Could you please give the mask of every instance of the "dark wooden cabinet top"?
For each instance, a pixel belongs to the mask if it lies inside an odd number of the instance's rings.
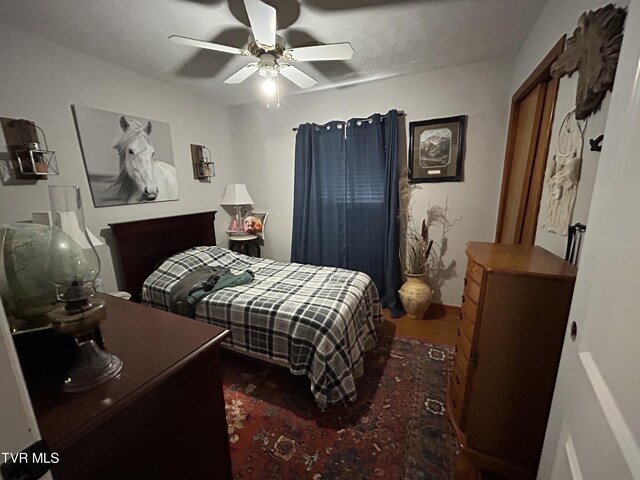
[[[515,244],[502,244],[479,242],[468,242],[466,252],[469,257],[489,272],[494,271],[499,271],[503,273],[510,273],[527,276],[553,277],[570,281],[574,281],[578,268],[554,254],[541,247]]]
[[[213,346],[222,340],[228,332],[222,328],[100,293],[100,297],[106,302],[107,320],[100,326],[107,350],[116,355],[123,361],[123,369],[118,377],[92,390],[77,394],[66,394],[60,388],[60,377],[28,383],[32,401],[41,434],[53,451],[60,451],[114,416],[148,392],[202,351]]]

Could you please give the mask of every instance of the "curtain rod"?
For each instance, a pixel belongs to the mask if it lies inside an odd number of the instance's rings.
[[[398,116],[404,116],[406,115],[404,111],[398,111]],[[294,127],[293,129],[292,127],[292,131],[298,131],[298,127]],[[381,115],[381,118],[387,118],[387,115]],[[357,120],[364,120],[364,118],[360,119]]]

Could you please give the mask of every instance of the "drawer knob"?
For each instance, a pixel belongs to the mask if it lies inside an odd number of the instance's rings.
[[[466,286],[468,282],[468,279],[465,277],[463,281],[464,285]]]
[[[457,385],[460,385],[460,381],[457,375],[455,375],[455,381]]]
[[[477,265],[474,265],[472,269],[472,271],[474,274],[478,273],[479,270]]]

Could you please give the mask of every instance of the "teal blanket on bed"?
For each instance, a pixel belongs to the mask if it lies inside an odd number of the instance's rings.
[[[207,295],[220,289],[250,283],[254,278],[253,272],[249,270],[236,275],[232,274],[228,268],[214,267],[200,267],[191,272],[181,279],[171,288],[170,297],[170,311],[187,317],[195,318],[195,306]]]

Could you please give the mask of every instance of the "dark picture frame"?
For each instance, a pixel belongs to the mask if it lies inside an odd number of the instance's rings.
[[[461,115],[436,119],[419,121],[409,123],[410,133],[409,162],[409,183],[446,182],[456,182],[463,181],[463,170],[465,150],[465,140],[467,115]]]

